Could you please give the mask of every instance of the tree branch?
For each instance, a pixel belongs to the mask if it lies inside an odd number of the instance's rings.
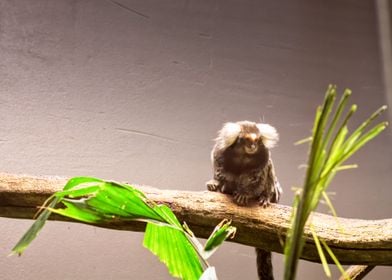
[[[164,190],[143,186],[134,185],[154,201],[167,204],[174,212],[181,221],[185,221],[194,233],[199,237],[207,238],[214,228],[222,219],[227,218],[233,220],[232,224],[237,227],[237,235],[230,241],[254,247],[259,247],[272,251],[282,253],[283,249],[282,245],[285,238],[285,234],[290,225],[290,217],[292,208],[284,205],[272,205],[266,208],[256,207],[240,207],[231,202],[230,198],[223,194],[205,191],[201,192],[170,190]],[[376,220],[367,220],[336,218],[325,214],[314,213],[311,218],[314,227],[319,237],[326,241],[342,264],[381,265],[392,265],[392,219]],[[0,173],[0,217],[32,219],[38,208],[53,193],[62,189],[66,182],[67,178],[51,177],[37,177]],[[306,227],[305,232],[305,246],[301,258],[315,262],[320,262],[310,231]],[[121,230],[144,231],[144,224],[139,222],[126,222],[112,221],[114,222],[99,225],[97,226]],[[51,219],[55,220],[70,221],[63,217],[52,214]]]
[[[375,266],[357,265],[353,266],[350,266],[346,271],[346,273],[350,280],[362,280],[369,272],[373,270]],[[345,280],[348,279],[343,276],[343,275],[338,279],[341,280]]]

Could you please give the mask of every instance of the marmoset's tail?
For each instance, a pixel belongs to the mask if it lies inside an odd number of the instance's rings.
[[[260,280],[274,280],[271,256],[271,252],[258,248],[256,248],[256,252],[257,256],[256,260],[257,264],[257,268],[258,276]]]

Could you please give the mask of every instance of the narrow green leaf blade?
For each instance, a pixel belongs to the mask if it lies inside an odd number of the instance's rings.
[[[350,277],[349,277],[344,269],[337,258],[333,252],[324,240],[320,240],[325,249],[330,256],[341,273],[343,277],[347,280],[350,280]]]
[[[295,142],[294,144],[295,146],[300,145],[311,142],[313,140],[311,136],[306,138],[296,141],[298,142]]]
[[[317,235],[316,234],[313,227],[311,225],[310,229],[316,246],[321,262],[324,271],[327,277],[331,278],[331,272],[327,261],[321,245]]]
[[[12,254],[16,254],[21,255],[30,244],[37,236],[38,234],[41,230],[49,217],[51,213],[49,210],[45,209],[39,216],[37,219],[17,243],[12,250]],[[57,203],[57,199],[55,198],[49,205],[49,207],[54,207]]]
[[[342,122],[340,119],[344,110],[350,91],[346,91],[339,104],[332,121],[329,120],[330,114],[334,105],[334,99],[336,95],[336,86],[329,86],[322,106],[318,107],[312,131],[312,138],[307,166],[308,166],[303,189],[297,208],[295,209],[294,220],[286,239],[285,250],[285,268],[284,279],[291,280],[295,278],[297,264],[302,250],[302,236],[305,224],[311,212],[316,208],[323,193],[327,188],[334,177],[337,171],[345,169],[353,166],[339,166],[361,147],[380,133],[387,125],[387,123],[381,123],[366,133],[363,131],[387,108],[384,106],[373,114],[346,140],[348,132],[347,125],[348,121],[357,109],[356,105],[352,105],[350,110]],[[337,131],[336,135],[333,137],[338,123],[342,123]],[[328,142],[333,138],[332,145]]]
[[[369,125],[387,109],[387,105],[386,107],[385,105],[381,107],[376,111],[358,127],[351,135],[347,140],[345,144],[345,150],[347,150],[351,148],[352,146],[362,134]]]
[[[370,130],[350,145],[348,150],[346,149],[344,154],[343,154],[339,160],[340,162],[338,163],[342,163],[350,157],[367,143],[377,136],[388,126],[388,122],[382,122],[377,125]]]
[[[43,208],[38,211],[39,215],[38,217],[31,226],[17,243],[12,250],[12,254],[16,254],[21,255],[25,251],[32,241],[36,238],[50,216],[52,212],[47,209],[49,208],[54,208],[62,199],[64,195],[61,194],[64,192],[58,192],[48,199],[49,202],[45,202],[44,205],[48,204],[48,208],[47,207]],[[85,177],[76,177],[69,180],[64,187],[62,191],[67,191],[85,182],[93,182],[98,183],[103,181],[95,178]],[[91,190],[87,191],[90,192]]]

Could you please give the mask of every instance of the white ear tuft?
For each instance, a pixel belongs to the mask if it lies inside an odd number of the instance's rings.
[[[268,124],[260,123],[256,125],[259,130],[263,140],[263,144],[268,148],[273,148],[276,144],[278,142],[279,136],[275,128]]]
[[[216,139],[216,144],[218,149],[225,149],[232,145],[235,142],[241,131],[241,126],[237,123],[236,123],[229,122],[224,124],[223,128],[218,132],[218,136]]]

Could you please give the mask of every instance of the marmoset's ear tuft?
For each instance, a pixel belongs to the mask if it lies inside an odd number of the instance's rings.
[[[271,148],[275,147],[279,139],[279,136],[275,128],[272,126],[268,124],[262,123],[260,123],[256,125],[260,132],[260,134],[262,138],[263,143],[266,148]]]
[[[241,126],[237,123],[229,122],[224,124],[223,128],[218,132],[218,137],[214,140],[216,140],[216,148],[220,150],[225,149],[231,146],[235,142],[239,135],[241,131]]]

